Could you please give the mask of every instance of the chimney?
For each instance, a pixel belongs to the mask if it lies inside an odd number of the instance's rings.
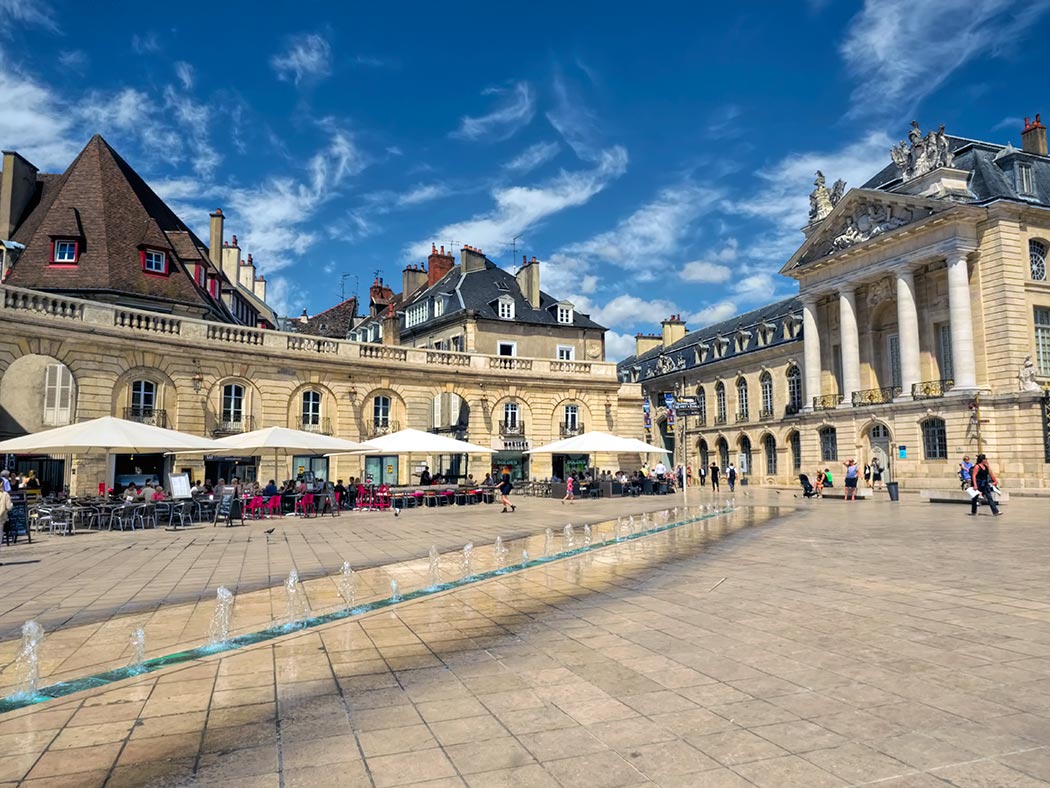
[[[299,318],[298,319],[300,323],[305,325],[308,321],[308,314],[306,309],[304,308]]]
[[[232,284],[239,282],[239,268],[241,267],[240,248],[224,243],[221,248],[220,252],[221,256],[221,270]]]
[[[516,279],[522,293],[533,309],[540,309],[540,265],[534,256],[530,262],[524,255],[522,265],[516,275]]]
[[[686,326],[685,322],[681,320],[680,314],[676,315],[672,315],[661,323],[662,329],[662,343],[665,348],[669,347],[685,337],[686,333]]]
[[[1036,114],[1034,122],[1030,122],[1028,117],[1025,118],[1025,123],[1022,135],[1022,148],[1024,152],[1044,156],[1048,156],[1047,134],[1046,127],[1041,123],[1040,114]]]
[[[382,333],[381,344],[385,345],[398,346],[400,343],[400,319],[394,311],[392,306],[385,311],[382,322]]]
[[[224,263],[222,251],[223,245],[223,237],[224,217],[221,208],[217,208],[210,216],[209,251],[209,257],[216,268],[222,269]],[[237,281],[234,275],[233,281]]]
[[[451,252],[446,253],[444,246],[440,246],[440,253],[436,247],[432,245],[432,251],[428,258],[428,286],[433,286],[445,276],[455,265]]]
[[[250,254],[247,259],[239,262],[238,279],[239,284],[250,292],[254,292],[255,271],[255,267]],[[239,255],[239,247],[234,246],[237,250]]]
[[[660,335],[652,334],[642,334],[640,333],[635,335],[636,345],[635,355],[640,356],[647,352],[661,346],[661,339]]]
[[[421,287],[428,284],[428,275],[421,265],[419,266],[413,264],[407,266],[403,269],[402,288],[403,298],[406,298]]]
[[[0,240],[10,240],[15,231],[27,205],[35,195],[37,168],[17,153],[4,151],[2,161],[2,171],[0,171]]]
[[[257,298],[264,302],[266,301],[266,295],[267,287],[265,278],[262,274],[255,278],[253,285],[253,291]]]
[[[470,246],[465,246],[461,248],[461,259],[462,273],[465,274],[478,271],[482,271],[486,269],[486,259],[481,250]]]

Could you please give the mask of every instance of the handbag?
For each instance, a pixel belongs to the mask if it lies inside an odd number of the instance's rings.
[[[976,498],[980,495],[978,490],[971,487],[966,488],[966,493],[971,501]]]

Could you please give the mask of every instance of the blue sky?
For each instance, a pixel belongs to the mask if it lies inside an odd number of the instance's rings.
[[[729,3],[535,3],[512,8],[500,3],[251,3],[239,1],[170,4],[57,2],[0,0],[0,148],[17,150],[44,170],[61,171],[94,132],[101,132],[205,240],[207,212],[217,207],[270,281],[271,298],[284,313],[317,312],[337,301],[344,272],[347,292],[365,292],[376,270],[397,283],[404,264],[422,262],[431,243],[477,246],[509,269],[514,236],[519,253],[541,259],[543,289],[571,300],[607,326],[610,359],[630,353],[635,331],[657,330],[662,317],[681,312],[692,329],[791,293],[794,287],[775,273],[801,241],[814,169],[855,186],[889,161],[888,150],[915,117],[924,129],[944,122],[949,133],[1019,145],[1022,117],[1050,109],[1045,79],[1050,0],[892,0]]]

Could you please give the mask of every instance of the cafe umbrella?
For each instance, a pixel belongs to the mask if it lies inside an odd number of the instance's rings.
[[[275,474],[280,475],[278,471],[279,455],[283,452],[287,455],[295,454],[304,455],[323,455],[373,450],[373,443],[362,443],[306,431],[275,426],[225,437],[214,441],[214,448],[222,452],[256,456],[260,456],[273,452],[275,467]]]

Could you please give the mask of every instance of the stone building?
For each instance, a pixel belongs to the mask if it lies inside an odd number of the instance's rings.
[[[330,478],[372,475],[377,482],[410,483],[423,462],[448,475],[482,477],[494,466],[511,468],[514,475],[541,478],[595,460],[600,468],[636,467],[639,457],[524,456],[523,451],[587,427],[641,436],[635,414],[642,403],[639,385],[619,382],[614,364],[603,361],[603,329],[576,312],[564,322],[553,298],[541,293],[539,307],[551,314],[549,321],[532,315],[514,276],[484,261],[484,272],[464,272],[445,255],[443,285],[406,287],[408,309],[426,299],[444,300],[443,289],[457,276],[460,280],[447,301],[465,340],[459,347],[419,335],[397,312],[403,297],[377,281],[370,294],[369,330],[377,330],[376,342],[344,339],[357,322],[356,303],[346,302],[296,326],[296,332],[273,330],[276,319],[265,305],[265,282],[235,241],[224,240],[222,211],[212,213],[208,246],[201,242],[104,140],[96,136],[63,175],[43,176],[16,154],[5,154],[0,193],[5,276],[0,293],[0,437],[10,437],[104,415],[115,415],[214,438],[278,424],[362,441],[404,427],[448,432],[499,451],[493,458],[348,456],[330,458],[297,457],[275,469],[273,457],[205,456],[175,458],[174,465],[198,478],[283,478],[301,467]],[[164,455],[117,455],[108,469],[98,456],[6,458],[22,471],[33,467],[50,487],[69,484],[74,492],[91,492],[105,478],[126,482],[164,476],[172,466]],[[501,353],[470,295],[483,278],[515,300],[515,318],[499,325],[519,342],[512,356]],[[559,355],[556,344],[572,345],[572,355]],[[439,319],[432,323],[436,332],[446,330]],[[465,306],[456,294],[469,294]],[[625,426],[619,414],[632,414]]]
[[[819,172],[804,241],[780,271],[799,282],[799,296],[688,334],[677,319],[664,320],[662,337],[638,335],[636,354],[619,365],[621,380],[640,382],[649,401],[651,425],[669,446],[680,433],[679,461],[737,463],[755,483],[790,483],[825,466],[837,471],[848,457],[863,463],[876,458],[906,488],[953,486],[962,455],[988,452],[998,475],[1012,488],[1050,488],[1050,424],[1043,387],[1050,381],[1050,286],[1045,265],[1050,236],[1050,169],[1045,130],[1038,117],[1024,126],[1021,149],[949,136],[942,129],[924,135],[915,123],[907,141],[892,150],[890,163],[861,187],[846,192],[841,181],[829,190]],[[665,394],[695,394],[700,411],[668,430]]]

